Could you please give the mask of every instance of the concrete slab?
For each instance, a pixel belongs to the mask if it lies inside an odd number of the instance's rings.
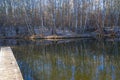
[[[20,70],[15,58],[12,51],[10,47],[2,47],[0,53],[0,80],[23,80],[23,78]]]

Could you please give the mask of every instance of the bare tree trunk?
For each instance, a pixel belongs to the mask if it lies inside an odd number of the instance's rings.
[[[25,4],[26,4],[25,1],[23,5],[24,5],[23,9],[24,7],[25,17],[26,15],[25,22],[26,23],[29,33],[30,31],[30,35],[34,35],[34,32],[31,25],[30,24],[30,18],[28,16],[27,11],[25,7],[26,7]]]
[[[78,0],[74,0],[74,8],[75,20],[75,30],[77,30],[78,24]]]

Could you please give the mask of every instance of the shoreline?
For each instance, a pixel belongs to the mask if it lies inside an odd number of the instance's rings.
[[[31,39],[29,40],[34,39],[70,39],[83,38],[93,38],[97,39],[102,38],[120,38],[120,36],[112,35],[94,35],[96,36],[90,35],[53,35],[45,36],[37,35],[34,35],[30,36],[26,36],[22,37],[20,36],[6,37],[0,37],[0,39],[29,39],[27,40]]]

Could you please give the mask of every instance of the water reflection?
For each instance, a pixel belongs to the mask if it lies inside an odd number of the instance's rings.
[[[120,49],[119,45],[120,43],[118,42],[113,42],[101,41],[101,42],[94,40],[90,40],[86,39],[88,40],[78,40],[70,42],[64,43],[60,43],[52,42],[52,44],[44,44],[40,45],[32,44],[34,45],[17,46],[13,47],[13,50],[16,58],[20,67],[25,80],[119,80],[120,78],[119,73],[120,75],[120,55],[119,51]]]

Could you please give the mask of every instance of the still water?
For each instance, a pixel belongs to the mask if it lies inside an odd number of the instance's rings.
[[[120,80],[120,47],[120,43],[116,41],[102,41],[87,39],[83,39],[81,40],[76,40],[68,41],[70,40],[52,41],[43,41],[45,40],[38,41],[40,40],[35,41],[31,44],[25,45],[16,46],[12,46],[13,51],[21,70],[24,80]]]

